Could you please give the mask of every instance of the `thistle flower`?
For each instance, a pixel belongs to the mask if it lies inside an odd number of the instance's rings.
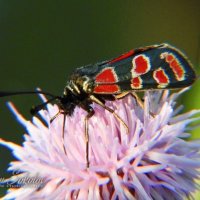
[[[188,125],[199,118],[192,118],[195,114],[200,113],[200,110],[195,110],[182,114],[178,114],[182,110],[182,106],[177,107],[175,101],[179,95],[187,89],[171,94],[167,90],[154,92],[150,91],[145,92],[144,97],[144,108],[138,105],[135,99],[131,96],[112,102],[106,102],[106,105],[114,109],[119,116],[125,121],[129,128],[129,133],[119,121],[110,113],[94,103],[95,114],[89,121],[89,153],[90,167],[86,169],[85,150],[84,119],[87,113],[80,108],[76,108],[73,116],[66,118],[64,142],[62,136],[63,120],[63,116],[59,115],[51,124],[50,120],[58,111],[58,105],[48,104],[47,109],[39,112],[41,119],[33,117],[32,122],[28,121],[21,116],[11,103],[10,106],[18,121],[25,127],[28,134],[24,134],[24,141],[23,146],[1,140],[0,143],[10,148],[18,161],[12,161],[8,170],[13,171],[19,171],[21,174],[15,174],[11,177],[10,181],[15,183],[23,178],[37,176],[42,179],[42,183],[37,187],[26,186],[14,189],[10,188],[3,199],[79,199],[83,200],[88,199],[132,199],[143,200],[154,199],[158,200],[167,199],[181,199],[191,196],[193,192],[198,188],[195,179],[199,178],[200,158],[199,152],[200,148],[200,143],[196,141],[185,141],[191,135],[187,133]],[[65,153],[63,149],[63,142],[67,152]]]

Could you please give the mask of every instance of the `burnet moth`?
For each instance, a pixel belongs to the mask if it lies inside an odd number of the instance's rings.
[[[92,106],[92,103],[96,103],[113,114],[116,118],[121,123],[128,129],[128,128],[124,121],[110,108],[105,105],[105,101],[112,101],[123,97],[127,94],[132,93],[138,101],[140,101],[135,92],[139,91],[161,89],[173,89],[186,87],[192,84],[196,78],[195,72],[191,64],[184,55],[184,54],[177,49],[167,44],[160,44],[132,50],[116,58],[91,65],[84,66],[76,69],[65,86],[64,91],[62,96],[56,96],[47,92],[39,91],[11,92],[0,92],[0,97],[24,94],[44,94],[51,97],[48,101],[31,109],[31,114],[35,114],[51,101],[56,100],[58,101],[59,111],[51,120],[52,121],[60,114],[64,114],[63,133],[63,140],[64,138],[64,127],[66,116],[71,116],[73,113],[76,106],[80,107],[88,113],[85,118],[86,157],[87,167],[89,167],[89,143],[88,122],[89,118],[93,116],[95,112]],[[64,146],[64,150],[66,154],[66,150]]]

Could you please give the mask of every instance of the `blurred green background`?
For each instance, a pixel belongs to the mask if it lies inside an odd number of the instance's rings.
[[[23,0],[0,0],[0,90],[34,90],[37,86],[48,92],[60,95],[70,74],[76,67],[105,60],[119,55],[133,48],[166,42],[172,44],[185,52],[192,62],[199,75],[200,72],[200,0],[178,0],[174,1],[170,0],[141,0],[107,1],[103,0],[99,1],[86,1],[78,0],[74,1],[62,0],[55,1]],[[5,102],[10,99],[27,119],[31,119],[29,112],[31,106],[41,103],[37,96],[17,96],[19,97],[0,98],[0,137],[20,144],[23,140],[22,135],[25,131],[16,121],[6,106]],[[185,106],[186,111],[192,108],[200,108],[199,98],[200,100],[200,83],[199,81],[194,84],[191,90],[184,94],[181,101]],[[8,177],[5,173],[8,164],[13,158],[10,151],[3,147],[0,147],[0,177]],[[193,138],[199,138],[200,128],[193,132]],[[1,188],[2,192],[6,188]]]

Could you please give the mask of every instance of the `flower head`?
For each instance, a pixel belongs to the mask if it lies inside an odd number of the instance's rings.
[[[129,133],[119,121],[109,112],[98,105],[94,104],[95,115],[89,119],[89,155],[90,167],[86,168],[85,151],[85,145],[84,120],[87,113],[80,108],[76,108],[72,117],[66,117],[64,142],[62,137],[63,119],[63,115],[59,115],[51,124],[50,120],[58,111],[58,105],[48,104],[47,109],[39,112],[41,119],[34,116],[32,122],[28,121],[21,116],[11,103],[10,106],[20,123],[25,127],[28,134],[24,135],[24,142],[22,146],[0,140],[1,144],[11,148],[18,161],[12,162],[9,170],[14,171],[20,171],[20,175],[13,175],[10,181],[17,181],[24,177],[28,177],[38,176],[43,180],[39,187],[25,187],[10,189],[4,199],[11,199],[82,199],[136,199],[140,200],[153,199],[182,199],[186,196],[190,196],[197,187],[195,179],[199,178],[200,158],[199,152],[200,148],[200,143],[196,141],[185,141],[191,135],[187,132],[187,128],[190,123],[198,119],[191,117],[200,112],[199,110],[195,110],[182,114],[177,114],[181,111],[182,106],[177,107],[175,100],[183,91],[170,95],[166,89],[164,92],[159,91],[153,92],[145,92],[144,99],[144,107],[143,109],[131,95],[119,100],[112,102],[106,102],[106,105],[113,109],[122,118],[129,128]],[[63,148],[63,142],[66,149],[66,154]]]

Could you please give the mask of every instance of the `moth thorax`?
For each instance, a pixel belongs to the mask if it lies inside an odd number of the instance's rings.
[[[92,93],[93,92],[94,84],[95,83],[91,80],[92,79],[86,76],[84,76],[83,79],[82,84],[82,88],[84,92],[88,93]]]
[[[78,86],[72,81],[68,82],[67,82],[65,89],[64,87],[64,93],[63,91],[64,96],[66,96],[70,93],[72,93],[76,95],[76,94],[80,94],[80,91]]]

